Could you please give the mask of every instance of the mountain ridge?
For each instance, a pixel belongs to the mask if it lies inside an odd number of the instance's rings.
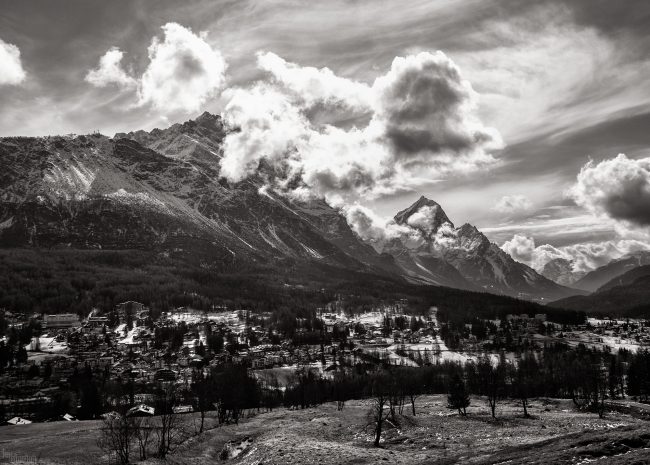
[[[340,269],[379,275],[392,279],[541,300],[564,296],[573,292],[544,278],[528,267],[515,261],[469,223],[456,228],[438,203],[423,196],[413,204],[395,215],[395,222],[418,232],[421,238],[414,249],[406,247],[399,238],[385,245],[380,254],[354,233],[342,214],[321,199],[298,200],[274,193],[259,174],[238,183],[230,183],[220,176],[219,162],[227,130],[220,116],[205,112],[196,119],[165,128],[116,134],[112,139],[100,134],[35,138],[0,138],[0,158],[8,168],[0,177],[0,240],[3,246],[54,247],[109,249],[140,248],[199,261],[204,267],[219,269],[247,269],[261,266],[291,270],[297,265],[321,264]]]

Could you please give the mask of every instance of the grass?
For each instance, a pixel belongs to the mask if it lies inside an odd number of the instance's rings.
[[[610,412],[602,420],[593,414],[575,411],[570,401],[535,399],[529,409],[534,418],[524,419],[518,403],[508,401],[498,404],[497,420],[491,419],[485,400],[473,397],[467,417],[461,417],[446,408],[446,396],[427,396],[418,399],[416,416],[406,415],[398,418],[397,424],[386,428],[380,448],[372,448],[372,426],[368,424],[369,401],[349,401],[342,412],[333,404],[302,410],[279,409],[265,413],[254,413],[239,424],[217,427],[212,417],[208,422],[209,430],[186,441],[167,459],[167,463],[186,464],[206,464],[220,462],[220,452],[228,441],[238,442],[250,436],[252,443],[242,454],[227,462],[240,465],[303,464],[373,464],[380,463],[401,464],[462,463],[494,465],[499,463],[574,464],[597,460],[610,464],[649,463],[650,424],[626,413]],[[96,444],[99,422],[50,423],[0,428],[0,447],[17,454],[40,457],[42,464],[68,464],[109,463]],[[195,414],[183,416],[189,426],[197,419]],[[158,463],[157,459],[149,459],[146,463]]]

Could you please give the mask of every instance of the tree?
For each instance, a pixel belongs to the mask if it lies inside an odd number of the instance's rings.
[[[121,414],[114,414],[106,417],[103,421],[102,425],[97,443],[101,449],[110,454],[115,454],[119,463],[123,465],[127,465],[129,462],[131,446],[136,436],[137,427],[133,419]]]
[[[200,425],[199,434],[203,433],[206,412],[212,408],[212,400],[213,402],[212,390],[210,384],[210,379],[204,377],[202,373],[199,373],[197,378],[192,385],[192,391],[194,395],[194,408],[200,412]]]
[[[148,445],[152,434],[155,429],[152,420],[146,417],[133,418],[135,430],[135,437],[138,443],[139,449],[140,460],[146,460],[147,458]]]
[[[529,418],[528,409],[528,400],[534,390],[534,383],[536,375],[539,373],[539,367],[533,354],[527,352],[521,359],[517,367],[513,369],[514,373],[512,378],[514,393],[521,402],[525,418]]]
[[[453,409],[457,409],[460,415],[466,416],[466,409],[470,404],[470,399],[465,384],[458,371],[455,371],[452,376],[448,391],[448,408]]]
[[[173,386],[167,386],[159,391],[156,401],[159,424],[157,429],[158,441],[158,457],[164,459],[172,450],[178,441],[181,432],[180,425],[178,421],[178,417],[173,411],[173,407],[175,400],[175,394]]]
[[[502,397],[505,384],[505,363],[502,359],[497,366],[493,366],[491,359],[488,357],[484,357],[479,362],[477,367],[481,391],[487,396],[489,408],[490,407],[492,418],[496,418],[495,412],[497,401]]]
[[[379,447],[383,425],[386,418],[384,413],[384,409],[389,400],[389,395],[386,388],[389,382],[385,375],[376,372],[371,381],[371,394],[373,401],[370,413],[371,419],[374,424],[375,439],[374,440],[374,446]]]

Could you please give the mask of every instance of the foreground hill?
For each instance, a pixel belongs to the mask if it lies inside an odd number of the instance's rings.
[[[519,463],[565,465],[595,461],[616,465],[647,463],[649,459],[650,429],[645,421],[624,413],[610,412],[602,420],[595,415],[574,410],[570,400],[539,399],[531,401],[530,411],[533,418],[522,419],[520,406],[514,402],[499,403],[497,421],[491,419],[484,399],[472,398],[467,417],[460,417],[446,408],[446,396],[437,395],[418,398],[416,416],[406,415],[399,417],[399,428],[387,426],[384,432],[381,449],[372,447],[372,428],[368,426],[369,401],[349,401],[341,412],[332,404],[301,410],[280,409],[246,418],[240,424],[215,428],[185,440],[165,462],[150,457],[144,464],[170,463],[199,465],[217,463],[244,465],[317,464],[371,464],[384,463],[408,465],[439,463],[444,464],[476,464]],[[99,421],[59,422],[0,428],[0,444],[6,452],[29,458],[35,458],[43,465],[109,463],[109,459],[97,446]],[[229,441],[240,454],[223,461],[222,452]],[[190,433],[195,430],[197,418],[191,414],[181,416]],[[208,418],[208,428],[213,426],[213,419]],[[635,404],[632,408],[638,410],[644,408]]]
[[[633,269],[610,281],[601,286],[596,292],[588,296],[574,296],[554,302],[550,305],[576,310],[621,317],[639,317],[646,318],[650,317],[650,266],[642,266]]]

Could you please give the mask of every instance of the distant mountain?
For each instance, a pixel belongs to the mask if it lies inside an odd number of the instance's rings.
[[[624,274],[613,279],[602,286],[595,292],[601,293],[612,289],[616,287],[632,285],[638,280],[645,277],[650,276],[650,265],[644,265],[632,269]]]
[[[605,284],[594,293],[587,296],[575,296],[559,300],[550,304],[550,306],[621,317],[635,317],[650,318],[650,265],[645,265],[631,270]]]
[[[588,273],[583,277],[574,283],[572,287],[586,291],[593,292],[597,290],[608,282],[634,268],[645,265],[650,265],[650,251],[639,251],[627,255],[621,258],[612,261],[606,265],[600,267]]]
[[[541,275],[561,285],[566,286],[573,287],[574,283],[583,277],[587,273],[573,270],[573,262],[569,260],[561,258],[557,258],[548,262],[540,272]]]
[[[411,280],[435,282],[449,286],[470,289],[478,289],[494,293],[539,300],[552,299],[575,294],[577,291],[563,287],[537,273],[531,268],[514,260],[495,244],[490,242],[477,228],[467,223],[456,229],[438,202],[422,197],[411,206],[395,215],[394,220],[399,225],[408,226],[419,233],[420,240],[414,242],[401,239],[393,239],[382,250],[394,256],[397,263]]]

